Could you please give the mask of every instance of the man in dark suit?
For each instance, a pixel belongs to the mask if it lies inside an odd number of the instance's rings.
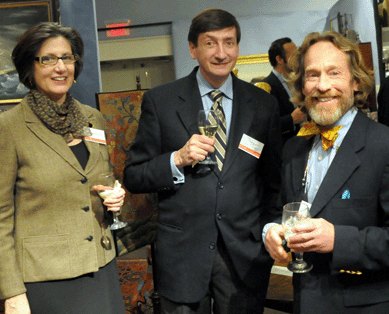
[[[290,38],[286,37],[277,40],[272,43],[268,51],[270,63],[273,67],[272,72],[263,80],[272,87],[270,93],[277,99],[280,110],[281,124],[281,128],[283,144],[290,138],[297,134],[300,128],[300,123],[305,122],[306,120],[306,114],[294,105],[290,100],[292,95],[286,79],[288,79],[291,72],[291,70],[287,62],[295,49],[296,51],[296,46]]]
[[[293,82],[297,92],[293,100],[306,108],[312,120],[303,126],[297,136],[286,143],[284,153],[280,205],[295,201],[306,200],[311,206],[311,222],[291,229],[298,234],[288,238],[288,245],[292,252],[304,252],[304,260],[312,262],[313,268],[309,273],[293,275],[295,309],[294,313],[344,313],[383,314],[389,312],[389,128],[368,118],[355,104],[365,101],[374,84],[374,77],[364,64],[358,46],[335,32],[328,31],[322,34],[314,33],[307,36],[291,63],[296,75]],[[265,240],[267,248],[273,258],[281,262],[287,261],[287,253],[281,245],[285,234],[282,225],[274,225],[269,229],[266,225],[264,232],[268,229]]]
[[[124,172],[124,186],[133,193],[157,192],[159,198],[156,255],[159,289],[163,313],[211,313],[211,303],[214,313],[262,313],[272,264],[271,259],[263,245],[261,236],[263,224],[274,218],[275,200],[279,190],[281,138],[278,107],[274,98],[262,90],[235,77],[231,72],[235,65],[239,51],[240,27],[233,15],[223,10],[211,9],[202,12],[193,19],[188,36],[191,57],[200,63],[189,76],[145,92],[137,135],[131,148]],[[225,156],[216,167],[199,164],[209,154],[220,153],[221,141],[199,134],[197,119],[199,110],[209,109],[215,104],[210,95],[213,90],[223,91],[222,106],[225,118],[227,142]]]

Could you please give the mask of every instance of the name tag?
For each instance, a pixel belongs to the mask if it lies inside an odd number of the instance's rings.
[[[245,134],[243,134],[238,148],[253,156],[259,159],[264,146],[264,144],[253,138]]]
[[[303,200],[300,202],[299,213],[306,217],[308,216],[311,206],[311,204]]]
[[[107,144],[104,130],[94,129],[96,128],[90,128],[90,130],[91,134],[89,136],[85,136],[84,139],[87,141],[93,142],[105,145]]]

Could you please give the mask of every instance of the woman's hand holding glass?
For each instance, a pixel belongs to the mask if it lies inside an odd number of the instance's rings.
[[[125,195],[125,191],[122,187],[121,189],[120,187],[119,192],[112,193],[109,198],[105,198],[103,203],[107,208],[107,210],[114,212],[116,212],[120,211],[121,207],[124,203]],[[102,192],[106,191],[113,190],[113,187],[106,186],[102,185],[95,185],[92,189],[98,192]],[[99,194],[101,197],[100,193]]]
[[[113,173],[103,173],[99,178],[99,184],[92,187],[93,190],[97,191],[101,198],[105,199],[103,203],[107,208],[107,210],[112,211],[114,220],[112,225],[108,229],[115,230],[125,227],[128,223],[119,221],[118,217],[120,209],[124,202],[125,192],[121,185],[114,177]]]

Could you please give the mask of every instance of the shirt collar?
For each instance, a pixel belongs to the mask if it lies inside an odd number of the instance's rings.
[[[329,126],[329,127],[333,127],[342,125],[343,127],[348,129],[351,125],[356,115],[358,110],[354,107],[352,107],[337,121],[334,124],[330,125]]]
[[[196,75],[196,76],[201,97],[202,96],[203,98],[203,96],[208,94],[214,90],[215,90],[204,77],[201,72],[199,68],[196,74]],[[221,91],[227,97],[232,100],[233,98],[233,86],[232,75],[230,74],[227,79],[225,83],[219,88],[217,90]]]
[[[325,127],[331,127],[342,126],[342,127],[338,132],[338,136],[335,141],[334,146],[333,144],[332,149],[337,150],[338,148],[341,144],[352,124],[357,114],[358,110],[354,107],[352,107],[337,121],[333,124]],[[315,137],[314,147],[316,144],[320,139],[320,134]]]
[[[275,76],[279,79],[281,83],[286,82],[285,78],[282,74],[278,72],[273,68],[272,71]]]

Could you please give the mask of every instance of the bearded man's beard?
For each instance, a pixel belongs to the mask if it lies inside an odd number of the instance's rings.
[[[335,95],[325,94],[321,94],[319,95],[315,94],[311,96],[306,96],[305,101],[305,106],[308,110],[309,115],[313,121],[320,125],[324,126],[333,124],[337,121],[353,106],[354,102],[354,95],[349,96],[342,94],[338,96],[338,105],[326,105],[318,104],[315,98],[319,97],[321,98],[332,97]]]

